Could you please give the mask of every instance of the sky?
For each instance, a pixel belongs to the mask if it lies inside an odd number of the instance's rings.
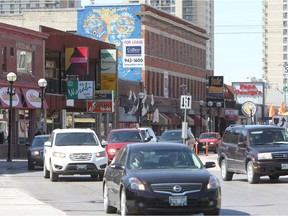
[[[215,0],[214,3],[214,76],[224,76],[224,83],[230,85],[234,82],[245,82],[247,77],[255,77],[258,79],[262,78],[262,8],[262,0]],[[121,3],[121,0],[95,0],[94,4],[106,4]],[[82,0],[82,6],[90,4],[91,0]]]

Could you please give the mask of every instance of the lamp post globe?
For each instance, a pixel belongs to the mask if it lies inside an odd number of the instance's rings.
[[[38,86],[41,88],[45,88],[47,86],[47,82],[46,79],[42,78],[38,80]]]
[[[11,83],[12,81],[12,83],[16,81],[17,79],[17,75],[13,72],[9,72],[7,75],[7,81]]]

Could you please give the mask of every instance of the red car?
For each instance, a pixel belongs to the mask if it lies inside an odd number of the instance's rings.
[[[196,141],[198,145],[198,150],[201,151],[206,151],[206,142],[208,145],[208,150],[210,151],[214,151],[212,152],[217,153],[218,149],[219,144],[220,146],[221,141],[221,137],[219,133],[217,132],[203,132],[205,133],[201,133],[198,139],[196,139]]]
[[[108,162],[110,163],[118,151],[124,146],[130,143],[137,143],[141,142],[150,141],[151,140],[145,140],[142,135],[141,130],[136,128],[123,128],[121,129],[112,129],[109,134],[108,133],[107,140],[102,140],[102,145],[106,146],[106,150],[108,157]]]

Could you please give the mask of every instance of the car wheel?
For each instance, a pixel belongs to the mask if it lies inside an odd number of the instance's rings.
[[[117,212],[117,208],[114,207],[109,205],[109,198],[107,185],[105,183],[104,187],[103,196],[104,205],[104,209],[105,213],[115,213]]]
[[[247,179],[250,184],[258,183],[260,179],[260,175],[256,173],[255,172],[253,164],[253,161],[249,161],[247,165]]]
[[[45,161],[43,165],[43,170],[44,178],[49,178],[50,177],[50,173],[47,169],[45,163]]]
[[[126,203],[126,195],[125,190],[123,187],[121,191],[120,204],[120,208],[121,216],[125,216],[129,214],[128,211]]]
[[[51,182],[53,182],[58,181],[59,177],[59,175],[53,171],[53,167],[51,161],[50,163],[50,178]]]
[[[234,172],[233,174],[233,172],[229,172],[227,166],[227,162],[224,158],[221,162],[221,176],[224,181],[231,181],[233,177]]]
[[[270,180],[278,180],[280,176],[278,175],[269,175]]]
[[[28,170],[34,170],[35,166],[34,164],[29,161],[28,162]]]
[[[220,209],[218,208],[216,208],[210,211],[206,211],[202,213],[205,215],[219,215],[220,213]]]

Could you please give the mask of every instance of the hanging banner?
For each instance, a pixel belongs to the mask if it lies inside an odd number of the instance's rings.
[[[88,73],[88,62],[89,64],[88,57],[88,47],[77,47],[75,48],[66,48],[65,56],[66,62],[65,61],[66,71],[66,75],[87,75]]]

